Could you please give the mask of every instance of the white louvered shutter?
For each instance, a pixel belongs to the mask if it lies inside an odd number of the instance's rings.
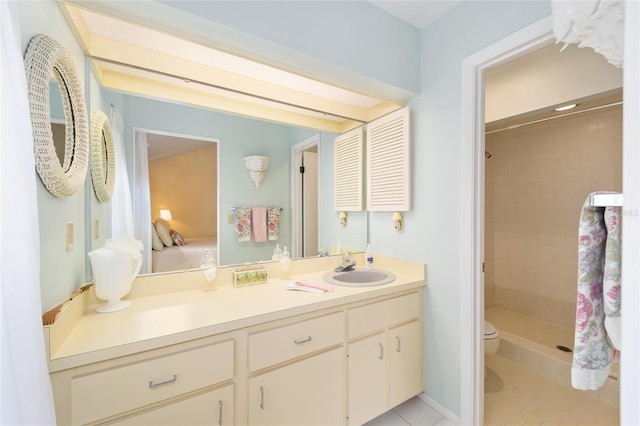
[[[411,207],[411,157],[410,134],[410,108],[406,107],[367,124],[367,211],[409,211]]]
[[[334,139],[334,166],[335,174],[334,179],[335,211],[362,211],[363,207],[363,134],[362,128],[358,128],[338,136]]]

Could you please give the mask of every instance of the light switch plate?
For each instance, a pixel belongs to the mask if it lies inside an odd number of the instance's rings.
[[[234,215],[232,214],[228,214],[227,217],[227,223],[229,224],[233,224],[234,222]]]
[[[94,240],[95,240],[99,239],[100,233],[99,220],[98,218],[94,218],[93,226],[93,230]]]
[[[74,246],[74,222],[67,222],[66,225],[66,251],[69,252],[73,250]]]

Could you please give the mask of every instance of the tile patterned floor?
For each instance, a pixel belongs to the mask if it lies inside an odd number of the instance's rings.
[[[584,392],[572,388],[567,384],[556,380],[500,356],[491,356],[486,359],[489,374],[485,382],[485,401],[484,426],[530,425],[589,426],[619,425],[619,411],[618,407],[599,400]],[[417,396],[364,425],[366,426],[453,426],[454,424]]]
[[[365,424],[365,426],[405,426],[409,425],[414,426],[454,426],[455,424],[451,422],[417,396],[411,399]]]
[[[489,374],[485,382],[485,425],[563,425],[619,425],[619,407],[605,403],[582,391],[574,389],[567,384],[550,378],[500,356],[490,356],[485,359]]]

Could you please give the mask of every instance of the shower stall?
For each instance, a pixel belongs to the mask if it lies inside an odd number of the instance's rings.
[[[554,370],[540,372],[564,379],[570,378],[570,368],[576,310],[578,225],[582,206],[589,193],[596,191],[622,191],[622,106],[617,102],[583,112],[569,113],[560,118],[540,120],[523,125],[492,130],[487,127],[485,165],[485,318],[500,330],[502,341],[501,353],[537,370]],[[615,391],[605,397],[616,403]]]

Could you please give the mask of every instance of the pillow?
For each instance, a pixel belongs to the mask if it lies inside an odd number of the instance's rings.
[[[152,223],[152,249],[154,250],[161,251],[164,249],[164,245],[157,232],[156,228]]]
[[[161,218],[157,218],[155,223],[155,227],[157,231],[159,237],[165,246],[170,247],[174,244],[170,234],[170,227],[169,222]]]
[[[183,236],[176,231],[172,229],[171,228],[170,233],[171,237],[174,243],[178,246],[184,246],[184,240]]]

